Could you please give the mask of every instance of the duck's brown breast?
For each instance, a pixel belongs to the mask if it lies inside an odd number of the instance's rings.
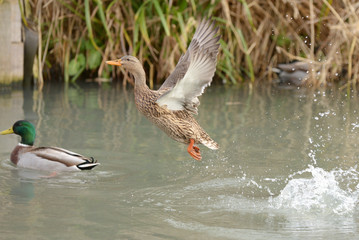
[[[30,149],[31,151],[32,146],[22,145],[23,144],[18,144],[14,149],[11,154],[10,159],[15,165],[17,165],[20,159],[21,155],[22,154],[29,151]]]

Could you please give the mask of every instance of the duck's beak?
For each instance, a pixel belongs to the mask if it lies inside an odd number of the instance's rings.
[[[117,59],[119,60],[114,60],[106,61],[106,64],[118,66],[121,66],[122,65],[121,60],[122,59]]]
[[[14,133],[13,128],[10,128],[10,129],[2,131],[3,132],[0,132],[1,135],[11,134]]]

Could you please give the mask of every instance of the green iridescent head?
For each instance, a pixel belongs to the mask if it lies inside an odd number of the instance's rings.
[[[29,145],[33,145],[36,136],[35,129],[35,128],[33,124],[25,120],[20,120],[16,122],[10,129],[0,132],[1,135],[11,134],[14,133],[20,136],[21,136],[21,143],[24,144]]]

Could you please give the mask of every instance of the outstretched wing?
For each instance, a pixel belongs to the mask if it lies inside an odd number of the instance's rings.
[[[208,20],[200,23],[195,33],[186,53],[182,55],[175,69],[166,80],[159,90],[169,88],[171,89],[164,94],[155,102],[161,106],[167,106],[168,109],[173,110],[187,110],[196,114],[199,101],[197,97],[201,95],[206,87],[211,83],[216,67],[217,58],[219,46],[219,40],[220,36],[215,36],[219,28],[214,28],[214,20],[212,23]]]

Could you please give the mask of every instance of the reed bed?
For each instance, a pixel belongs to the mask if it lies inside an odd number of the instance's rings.
[[[171,1],[149,0],[145,1],[109,0],[102,1],[98,0],[60,0],[54,1],[28,0],[28,6],[41,34],[41,46],[39,66],[43,71],[45,81],[51,79],[53,72],[60,73],[64,81],[74,81],[84,75],[96,78],[111,78],[123,80],[123,84],[133,81],[119,68],[112,68],[105,64],[105,60],[118,58],[126,53],[137,56],[142,62],[149,77],[148,81],[151,87],[162,82],[174,68],[177,61],[188,45],[200,19],[212,17],[220,28],[221,40],[221,50],[218,60],[215,82],[238,84],[244,82],[252,82],[271,81],[275,75],[271,69],[279,63],[291,62],[295,60],[309,62],[312,86],[317,86],[341,80],[349,86],[357,83],[359,72],[359,3],[355,0],[309,0],[305,1],[291,0],[185,0]]]

